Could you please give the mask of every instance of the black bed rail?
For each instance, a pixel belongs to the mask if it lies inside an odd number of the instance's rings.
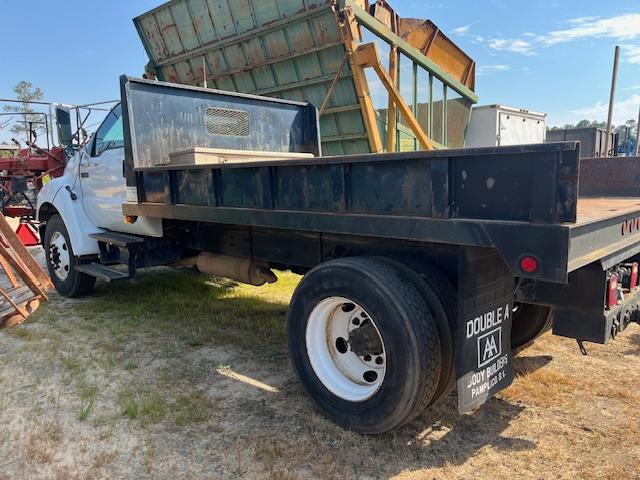
[[[640,156],[634,157],[612,157],[582,158],[580,165],[580,195],[592,197],[640,197]]]
[[[543,223],[547,224],[575,222],[578,184],[578,147],[575,142],[526,146],[315,158],[231,164],[187,166],[160,166],[136,169],[139,202],[162,204],[254,209],[424,217],[439,219],[458,218]]]

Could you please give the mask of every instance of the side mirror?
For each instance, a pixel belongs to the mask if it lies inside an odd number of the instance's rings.
[[[71,116],[69,108],[61,106],[54,106],[54,113],[58,143],[62,146],[68,146],[72,145],[73,139],[73,133],[71,125]]]

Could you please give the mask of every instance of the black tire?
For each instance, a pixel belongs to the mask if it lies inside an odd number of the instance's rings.
[[[60,215],[56,214],[49,219],[46,224],[44,243],[45,254],[48,271],[52,281],[57,291],[63,296],[73,298],[84,296],[92,292],[96,282],[96,278],[86,274],[77,271],[75,267],[80,262],[74,254],[67,229]],[[69,253],[69,266],[67,278],[60,278],[54,268],[52,255],[51,240],[56,232],[64,237]]]
[[[408,258],[395,258],[379,257],[380,261],[386,262],[395,268],[418,289],[430,311],[431,315],[435,322],[439,334],[441,346],[441,373],[439,383],[430,405],[435,403],[451,391],[455,384],[454,341],[452,332],[455,326],[456,312],[456,295],[455,290],[446,277],[433,265],[425,261],[412,261]]]
[[[356,257],[334,260],[320,265],[307,273],[295,290],[288,312],[288,343],[293,366],[305,390],[323,413],[342,426],[362,433],[375,434],[391,431],[410,421],[430,403],[437,391],[441,374],[441,344],[436,324],[421,294],[416,287],[390,265],[370,258]],[[306,340],[307,323],[314,308],[323,300],[332,297],[344,297],[363,307],[373,319],[382,339],[387,357],[386,373],[377,391],[364,401],[350,401],[333,394],[316,375],[308,356]]]
[[[550,307],[516,302],[514,305],[514,313],[512,319],[512,323],[511,342],[512,348],[515,352],[520,351],[529,346],[541,335],[551,328],[553,315]]]

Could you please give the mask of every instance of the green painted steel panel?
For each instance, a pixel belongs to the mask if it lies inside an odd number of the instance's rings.
[[[150,60],[150,67],[160,80],[202,86],[206,74],[207,84],[211,88],[272,96],[291,100],[308,101],[320,108],[345,57],[345,50],[331,0],[172,0],[136,18],[134,22]],[[320,120],[324,154],[369,153],[370,149],[351,71],[347,63]],[[451,79],[422,54],[402,40],[350,0],[342,0],[342,4],[351,6],[362,24],[384,41],[397,44],[404,54],[473,102],[475,94]],[[400,151],[419,147],[413,133],[399,124],[398,143]],[[386,137],[385,104],[377,113],[383,145]]]
[[[235,27],[233,19],[229,5],[226,0],[210,0],[210,16],[215,27],[216,32],[218,36],[218,40],[230,37],[237,33]]]
[[[320,107],[345,57],[345,49],[330,0],[173,0],[136,18],[134,22],[149,56],[151,66],[160,80],[193,85],[204,85],[203,59],[209,87],[241,92],[262,94],[287,99],[308,101]],[[335,88],[328,106],[329,110],[321,119],[324,154],[365,153],[370,151],[350,69],[346,66]]]
[[[202,44],[206,44],[217,40],[218,38],[212,19],[209,13],[210,12],[207,0],[192,0],[189,5],[189,9],[194,23],[194,29],[198,36],[199,42]]]
[[[157,12],[155,15],[157,23],[159,24],[162,35],[167,51],[171,55],[176,55],[183,52],[184,50],[182,46],[176,25],[170,7]]]

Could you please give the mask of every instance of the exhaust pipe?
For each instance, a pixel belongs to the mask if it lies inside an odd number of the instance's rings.
[[[266,283],[276,283],[277,277],[270,269],[267,263],[244,258],[209,252],[201,252],[198,256],[186,258],[181,260],[174,265],[179,266],[195,266],[201,273],[228,278],[240,282],[256,286],[260,286]]]

